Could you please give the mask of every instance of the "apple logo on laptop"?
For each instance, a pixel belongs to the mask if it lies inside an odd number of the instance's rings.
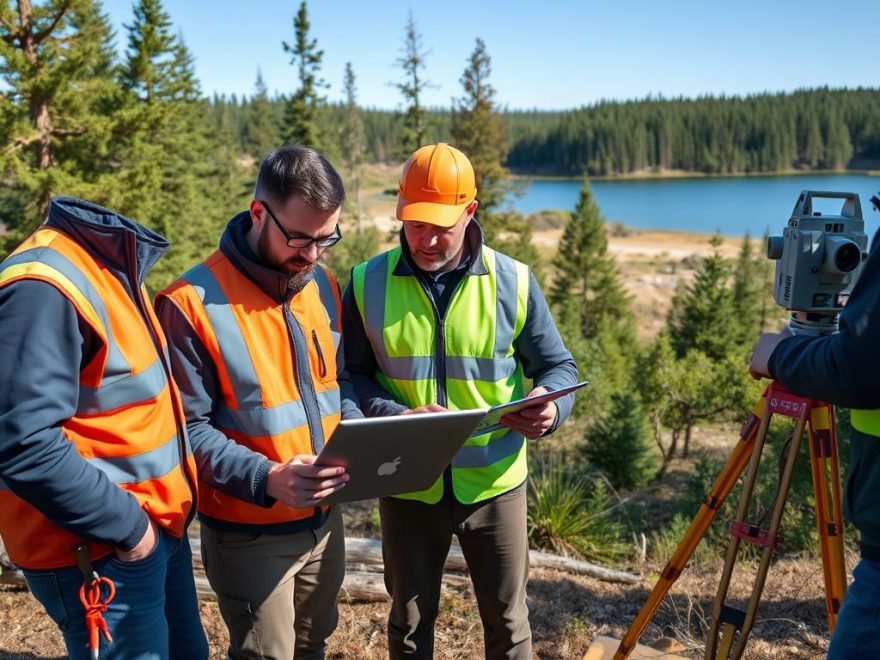
[[[396,472],[401,461],[401,455],[391,461],[385,462],[380,465],[377,470],[377,474],[380,476],[388,476],[393,474]]]

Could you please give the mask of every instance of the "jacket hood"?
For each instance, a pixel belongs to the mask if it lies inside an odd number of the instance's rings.
[[[244,274],[265,292],[276,300],[287,301],[294,293],[288,289],[288,275],[265,265],[260,257],[253,252],[246,239],[247,232],[253,227],[249,211],[244,211],[231,218],[220,240],[220,249],[229,260]],[[314,275],[313,271],[305,278],[304,283],[310,282]],[[314,267],[319,267],[317,262]]]
[[[75,197],[59,196],[50,201],[46,226],[62,231],[72,237],[110,268],[128,276],[132,273],[131,259],[134,259],[134,274],[138,283],[142,282],[148,272],[171,245],[167,239],[137,222],[114,211]],[[128,254],[133,241],[134,255]]]

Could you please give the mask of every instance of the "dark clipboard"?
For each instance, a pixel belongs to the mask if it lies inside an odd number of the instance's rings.
[[[472,433],[471,437],[491,432],[503,428],[500,420],[504,415],[514,413],[526,408],[531,407],[555,400],[561,397],[578,390],[589,384],[588,381],[582,381],[576,384],[537,396],[529,398],[524,398],[495,406],[490,409]]]

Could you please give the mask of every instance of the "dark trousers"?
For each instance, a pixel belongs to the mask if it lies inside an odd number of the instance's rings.
[[[388,624],[388,639],[390,658],[433,658],[434,623],[438,613],[443,566],[449,550],[453,533],[457,536],[471,576],[483,626],[486,658],[531,658],[531,638],[526,601],[526,585],[528,577],[528,548],[526,522],[526,488],[522,486],[491,500],[471,505],[460,504],[450,493],[448,486],[442,501],[433,505],[393,498],[381,498],[380,507],[386,587],[393,600]]]
[[[210,583],[217,595],[220,611],[229,631],[230,641],[228,656],[233,659],[288,660],[317,660],[325,658],[325,643],[338,623],[337,600],[343,580],[345,565],[344,529],[340,509],[334,505],[325,524],[318,529],[279,535],[220,531],[203,524],[201,530],[203,563]]]
[[[160,530],[157,547],[150,555],[134,562],[121,562],[111,555],[95,562],[93,567],[101,576],[109,578],[115,583],[116,594],[103,615],[113,639],[110,643],[100,636],[100,658],[115,658],[200,660],[208,657],[209,648],[200,619],[192,569],[192,557],[188,537],[177,539]],[[74,660],[86,660],[92,657],[88,647],[88,632],[85,622],[85,610],[79,599],[79,588],[83,581],[82,573],[75,567],[52,570],[24,570],[25,577],[34,596],[40,601],[62,632],[69,657]]]

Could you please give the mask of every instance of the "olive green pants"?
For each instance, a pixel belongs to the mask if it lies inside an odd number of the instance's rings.
[[[449,551],[453,534],[457,536],[470,573],[483,626],[485,657],[491,660],[506,658],[531,659],[531,637],[526,600],[526,586],[528,578],[528,548],[526,518],[526,488],[521,486],[491,500],[471,505],[461,504],[447,493],[437,504],[431,505],[409,500],[381,498],[380,507],[386,588],[393,599],[388,625],[388,643],[391,658],[432,658],[434,654],[434,625],[438,613],[443,566]]]
[[[202,555],[207,577],[218,598],[219,607],[230,636],[229,657],[284,660],[324,658],[325,641],[335,629],[338,621],[337,600],[344,575],[345,561],[344,533],[340,509],[334,506],[325,524],[319,529],[280,535],[217,531],[203,524],[201,528]]]

